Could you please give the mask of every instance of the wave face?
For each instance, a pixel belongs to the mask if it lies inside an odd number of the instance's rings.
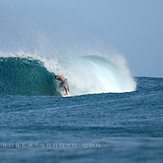
[[[58,86],[59,82],[54,79],[54,74],[61,74],[65,76],[68,80],[69,85],[70,89],[70,93],[72,96],[85,94],[104,93],[112,93],[114,92],[119,93],[135,91],[136,87],[136,84],[129,72],[125,62],[116,61],[120,59],[113,59],[100,56],[86,55],[86,56],[63,58],[54,58],[52,57],[47,59],[46,57],[31,54],[30,56],[24,53],[21,55],[1,55],[0,60],[0,94],[29,95],[61,95],[58,90]]]
[[[54,74],[49,72],[43,65],[43,63],[38,60],[31,59],[29,58],[9,57],[5,58],[1,57],[0,60],[0,94],[15,95],[15,94],[20,95],[59,95],[58,91],[57,90],[56,83],[54,79]]]

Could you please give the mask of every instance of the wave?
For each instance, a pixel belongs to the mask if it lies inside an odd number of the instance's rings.
[[[61,58],[48,57],[31,54],[22,53],[12,54],[7,54],[0,53],[0,94],[15,95],[61,95],[58,89],[59,82],[54,79],[54,74],[62,74],[68,79],[70,90],[71,95],[76,95],[96,93],[121,92],[128,92],[136,90],[136,84],[129,72],[125,64],[120,64],[112,59],[101,56],[97,56],[89,55],[77,57]]]

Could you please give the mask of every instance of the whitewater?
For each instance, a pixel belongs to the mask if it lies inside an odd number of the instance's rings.
[[[136,90],[136,83],[131,74],[128,68],[125,58],[119,55],[104,55],[97,55],[87,54],[77,56],[73,55],[66,56],[60,57],[56,55],[50,56],[28,53],[22,51],[11,53],[0,52],[0,72],[1,76],[0,83],[0,94],[15,95],[61,95],[58,89],[59,82],[54,79],[54,75],[61,74],[65,76],[68,80],[70,89],[70,93],[72,96],[79,95],[87,94],[106,93],[114,93],[131,92]]]

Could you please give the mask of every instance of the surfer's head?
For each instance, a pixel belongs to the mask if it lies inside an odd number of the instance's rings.
[[[62,81],[66,79],[65,78],[63,75],[55,75],[55,79]]]

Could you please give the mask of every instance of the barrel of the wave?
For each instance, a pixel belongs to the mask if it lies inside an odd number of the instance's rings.
[[[57,89],[56,81],[54,79],[54,74],[48,71],[42,62],[33,58],[23,57],[1,57],[0,60],[0,94],[13,95],[46,95],[51,96],[56,95],[60,95],[60,94]]]

